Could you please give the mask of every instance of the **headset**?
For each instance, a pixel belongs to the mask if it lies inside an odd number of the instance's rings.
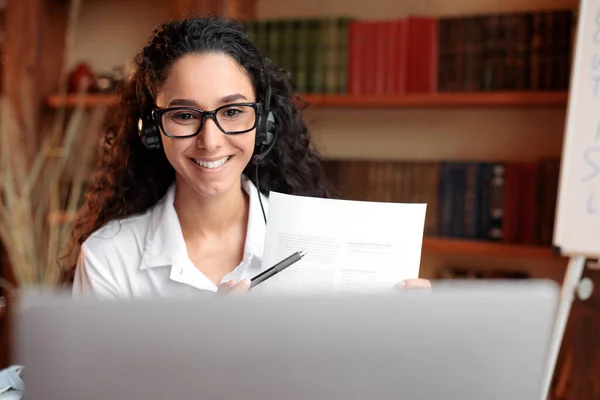
[[[270,109],[271,93],[271,87],[266,65],[263,59],[263,74],[266,84],[265,99],[261,107],[256,127],[255,150],[251,162],[255,167],[256,183],[259,201],[264,219],[266,225],[266,217],[260,193],[259,184],[259,165],[266,157],[276,144],[277,138],[275,113]],[[136,84],[136,98],[140,112],[140,117],[138,121],[138,134],[142,143],[147,150],[157,150],[162,147],[162,143],[160,130],[158,122],[153,117],[147,113],[143,112],[141,105],[141,89],[140,85]]]
[[[277,140],[276,123],[275,115],[270,108],[271,90],[269,78],[265,67],[264,74],[266,86],[265,100],[261,107],[256,127],[255,153],[250,161],[257,166],[263,160],[273,148]],[[138,133],[142,143],[148,150],[159,150],[162,146],[160,129],[157,121],[142,110],[140,101],[141,95],[139,85],[136,85],[136,96],[140,113],[140,117],[138,121]]]

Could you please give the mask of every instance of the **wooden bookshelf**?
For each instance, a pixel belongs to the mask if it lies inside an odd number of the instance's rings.
[[[524,108],[549,107],[554,108],[566,108],[569,93],[565,91],[516,91],[514,92],[476,92],[454,93],[435,93],[375,96],[371,95],[362,96],[315,94],[300,95],[309,107],[328,108],[404,108],[493,107]],[[115,104],[118,100],[118,95],[112,94],[89,94],[84,100],[84,104],[89,107]],[[47,105],[52,108],[65,107],[74,107],[78,101],[78,95],[71,94],[66,96],[52,95],[47,100]]]

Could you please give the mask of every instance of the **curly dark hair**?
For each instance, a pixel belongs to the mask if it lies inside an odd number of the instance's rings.
[[[142,112],[149,113],[154,105],[154,100],[172,65],[184,55],[213,52],[230,55],[249,75],[258,101],[264,103],[267,84],[266,73],[271,89],[270,105],[277,118],[276,131],[278,138],[272,150],[260,165],[259,188],[265,194],[271,191],[324,198],[334,197],[334,192],[325,175],[320,155],[311,143],[306,125],[302,118],[302,101],[295,92],[289,73],[275,65],[263,56],[247,34],[242,23],[223,17],[207,16],[200,18],[177,20],[156,27],[148,42],[135,59],[135,72],[124,89],[107,130],[103,152],[95,181],[85,196],[85,202],[78,216],[65,258],[72,259],[73,253],[92,233],[109,222],[144,212],[155,205],[165,194],[175,178],[175,172],[162,151],[149,150],[141,143],[137,126]],[[72,262],[62,273],[60,281],[64,284],[73,283],[75,266]],[[256,185],[255,166],[249,162],[243,173]]]

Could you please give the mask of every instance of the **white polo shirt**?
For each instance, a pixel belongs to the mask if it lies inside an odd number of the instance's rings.
[[[145,213],[109,223],[91,235],[82,245],[77,265],[73,287],[73,296],[92,296],[102,298],[128,298],[184,296],[193,296],[217,291],[218,287],[196,268],[189,258],[178,217],[174,207],[175,184],[173,184],[159,203]],[[265,225],[258,198],[258,191],[250,180],[243,176],[242,187],[249,196],[249,215],[243,259],[237,267],[223,278],[222,282],[234,279],[251,278],[260,272],[265,234]],[[267,198],[261,194],[264,208],[267,213]]]

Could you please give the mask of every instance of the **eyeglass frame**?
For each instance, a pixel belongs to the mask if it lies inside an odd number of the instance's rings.
[[[212,119],[215,124],[222,133],[229,135],[234,135],[246,133],[256,128],[263,109],[262,103],[258,102],[246,102],[242,103],[233,103],[223,105],[211,111],[205,111],[197,108],[184,106],[179,106],[167,108],[154,108],[151,112],[151,118],[157,123],[163,134],[167,137],[175,139],[182,139],[194,137],[200,133],[204,127],[205,123],[208,118]],[[202,117],[198,130],[193,134],[182,136],[175,136],[168,133],[164,127],[162,117],[167,111],[188,110],[199,112]],[[217,112],[225,108],[232,107],[235,106],[251,106],[255,111],[255,119],[252,127],[243,131],[227,131],[222,128],[217,119]]]

